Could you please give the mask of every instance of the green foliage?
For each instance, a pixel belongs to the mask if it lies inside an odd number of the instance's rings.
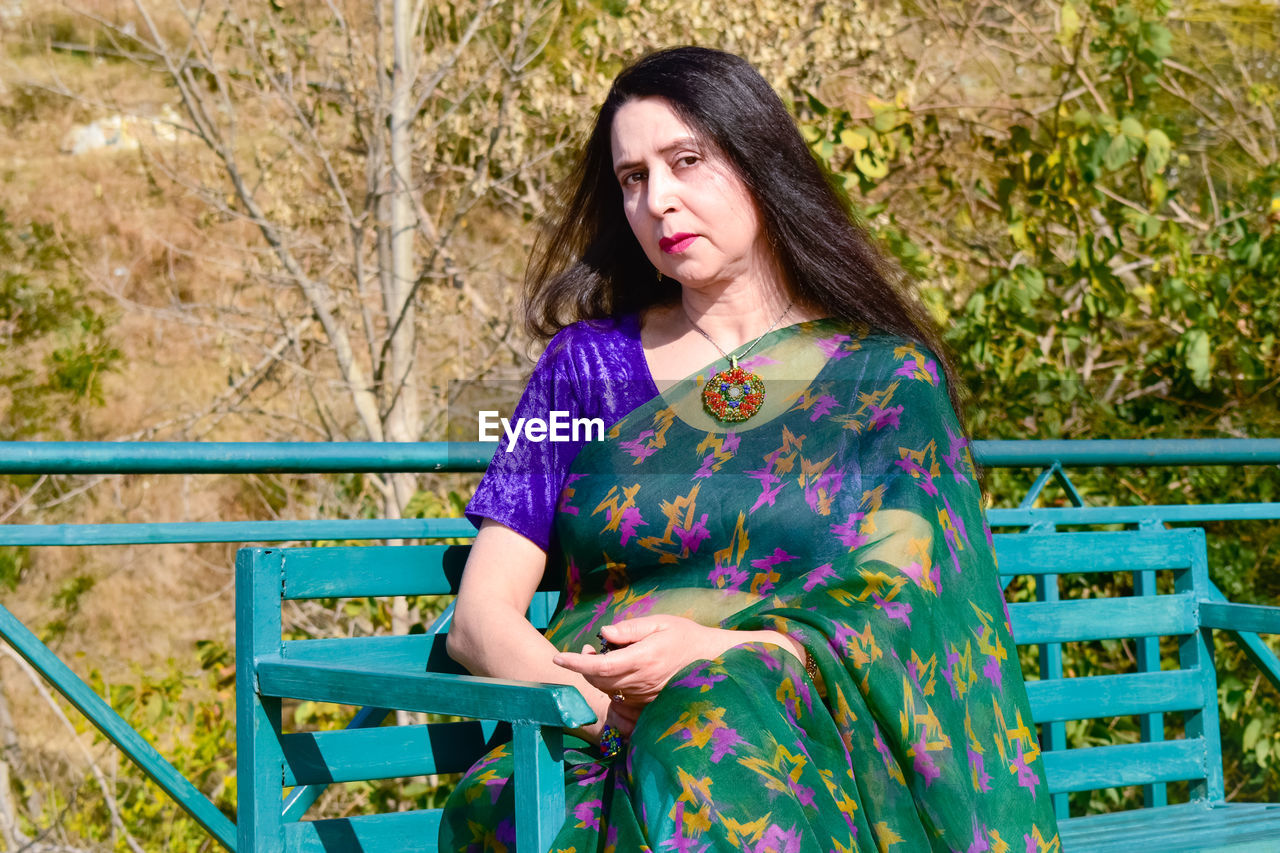
[[[77,574],[66,580],[54,595],[52,601],[56,614],[45,626],[42,639],[46,644],[54,644],[66,634],[75,615],[79,613],[82,599],[96,584],[96,580],[92,576]]]
[[[29,548],[16,546],[2,546],[0,550],[0,587],[11,591],[16,588],[29,562]]]
[[[462,518],[467,500],[457,492],[452,490],[443,495],[427,490],[419,490],[408,502],[403,511],[403,518]]]
[[[163,673],[157,675],[134,668],[132,679],[125,683],[108,683],[97,669],[91,670],[87,681],[134,729],[144,734],[171,763],[234,821],[235,799],[234,665],[229,651],[218,643],[197,643],[203,667],[198,672],[186,672],[171,659]],[[118,772],[106,774],[123,824],[145,850],[191,853],[210,850],[209,834],[167,797],[134,765],[121,757]],[[43,812],[25,816],[28,831],[57,827],[104,850],[115,834],[107,806],[94,776],[80,771],[71,778],[50,781],[41,774],[18,774],[15,793],[29,803],[43,803]],[[94,729],[95,754],[110,755],[114,748]],[[118,836],[110,849],[123,853],[130,849],[123,836]],[[91,726],[73,711],[69,716],[83,733]]]
[[[83,432],[83,417],[88,407],[104,405],[102,377],[119,366],[122,356],[108,336],[109,321],[93,307],[73,263],[74,250],[51,224],[37,222],[14,224],[0,208],[0,414],[0,440],[71,437]]]
[[[67,286],[50,286],[43,279],[51,274],[66,273],[66,265],[72,256],[69,249],[61,240],[52,226],[44,223],[31,223],[28,228],[22,229],[10,222],[4,212],[0,209],[0,251],[6,259],[6,266],[0,273],[0,320],[4,325],[6,346],[21,344],[60,328],[65,316],[75,310],[75,292]]]
[[[1231,673],[1220,681],[1221,720],[1224,756],[1228,777],[1239,790],[1239,798],[1244,801],[1274,799],[1274,781],[1276,764],[1280,759],[1280,726],[1275,712],[1275,689],[1267,686],[1238,649],[1228,646],[1218,650],[1219,667]],[[1247,674],[1247,681],[1240,676]]]
[[[204,669],[196,673],[184,672],[171,660],[166,674],[157,677],[137,671],[135,683],[106,688],[95,672],[94,687],[107,695],[112,706],[136,729],[154,738],[157,731],[173,732],[157,745],[176,768],[206,794],[231,818],[235,813],[234,744],[234,694],[224,657],[207,655],[207,645],[202,655]],[[116,786],[121,816],[126,826],[152,828],[158,838],[164,838],[164,850],[186,853],[207,849],[208,833],[151,784],[135,766],[129,765]],[[83,811],[81,833],[87,838],[101,838],[109,824],[104,808]],[[120,841],[116,849],[126,849]]]
[[[909,272],[927,281],[953,282],[949,337],[975,395],[973,433],[988,437],[1101,437],[1218,434],[1217,416],[1227,408],[1236,427],[1265,432],[1280,422],[1273,400],[1245,412],[1240,404],[1262,393],[1280,366],[1275,345],[1280,316],[1270,290],[1279,264],[1280,163],[1243,163],[1230,177],[1232,194],[1214,188],[1223,178],[1198,169],[1190,154],[1205,141],[1183,138],[1197,118],[1193,107],[1169,94],[1185,91],[1185,81],[1164,64],[1178,44],[1161,18],[1165,4],[1109,2],[1064,3],[1059,37],[1069,50],[1043,50],[1019,65],[1020,77],[1056,82],[1050,92],[1036,92],[1043,104],[1015,109],[1003,128],[913,113],[902,94],[892,103],[868,99],[869,117],[814,100],[809,139],[847,189],[876,197],[896,193],[895,170],[907,171],[925,207],[870,203],[867,213]],[[1205,415],[1187,420],[1188,409]]]

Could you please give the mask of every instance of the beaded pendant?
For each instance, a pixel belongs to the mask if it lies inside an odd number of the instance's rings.
[[[702,396],[705,408],[714,417],[723,422],[739,422],[747,420],[757,413],[763,404],[765,396],[764,382],[756,373],[738,367],[736,358],[730,358],[730,368],[714,374],[704,387]]]

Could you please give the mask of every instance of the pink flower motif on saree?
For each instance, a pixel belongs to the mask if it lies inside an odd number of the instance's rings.
[[[815,341],[816,345],[822,353],[828,359],[841,359],[846,357],[850,353],[842,348],[852,340],[851,336],[846,334],[837,334],[826,338],[820,338]]]
[[[658,451],[659,445],[648,440],[655,437],[657,433],[653,430],[644,430],[634,440],[617,442],[621,447],[634,457],[637,464],[643,461]]]
[[[819,585],[825,586],[828,580],[837,576],[833,568],[831,563],[825,563],[809,572],[804,582],[803,587],[804,591],[809,592]]]
[[[621,534],[621,544],[626,545],[630,538],[636,535],[636,527],[648,524],[644,520],[639,510],[635,506],[625,508],[622,512],[619,527]]]
[[[831,532],[851,551],[867,542],[870,538],[862,532],[860,523],[866,514],[861,512],[849,514],[847,521],[843,524],[835,524],[830,526]]]
[[[872,405],[866,426],[872,431],[878,431],[886,428],[901,429],[901,416],[904,410],[902,405],[886,408],[882,408]]]

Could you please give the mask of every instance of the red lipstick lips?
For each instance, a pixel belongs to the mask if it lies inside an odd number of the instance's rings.
[[[664,253],[671,254],[678,254],[684,252],[697,239],[698,235],[689,233],[678,233],[668,237],[664,237],[659,240],[659,247]]]

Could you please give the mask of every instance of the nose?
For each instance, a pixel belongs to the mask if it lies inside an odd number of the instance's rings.
[[[649,212],[656,217],[660,217],[678,208],[678,197],[674,180],[672,175],[664,169],[655,169],[650,171],[647,183],[646,201]]]

